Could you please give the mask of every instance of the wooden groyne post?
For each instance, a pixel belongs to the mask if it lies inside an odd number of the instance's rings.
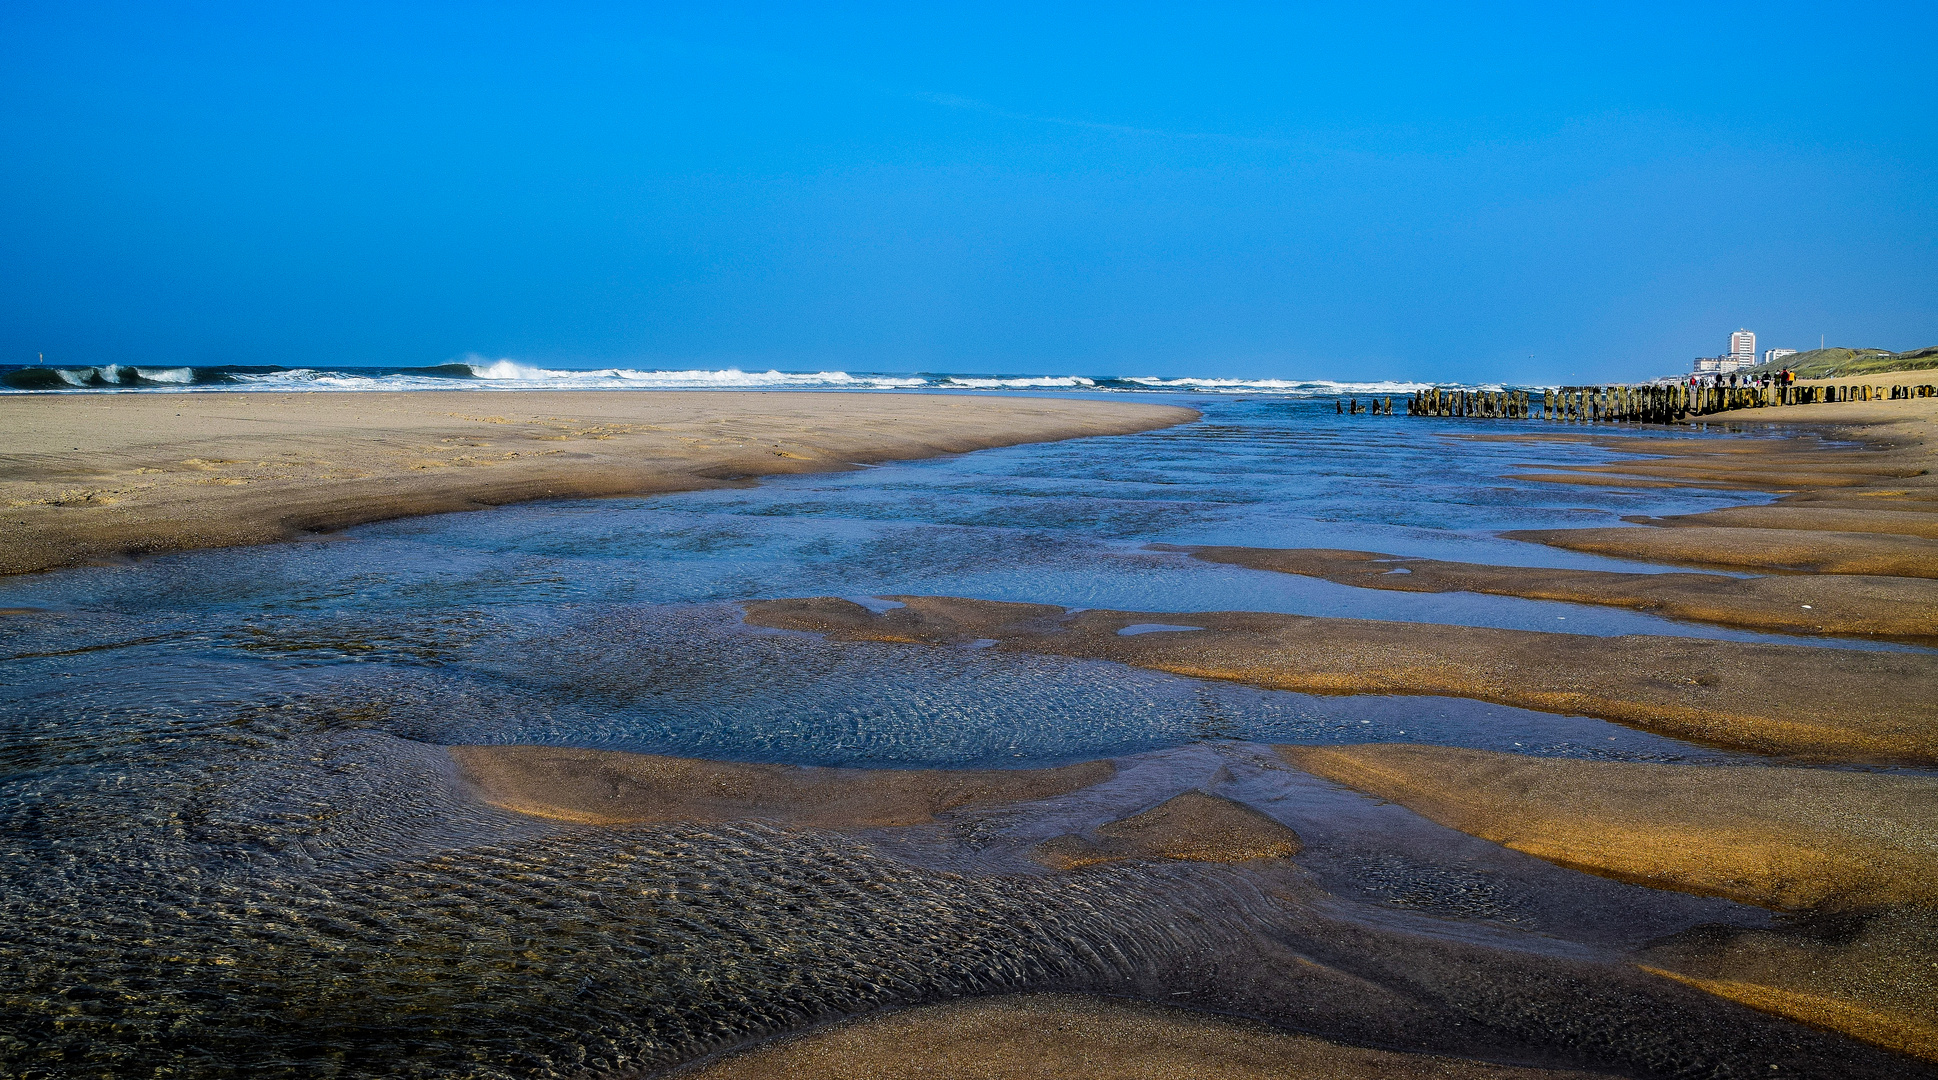
[[[1620,421],[1665,423],[1691,417],[1752,408],[1858,401],[1938,398],[1938,384],[1875,386],[1861,384],[1776,387],[1693,386],[1685,384],[1653,384],[1564,387],[1532,390],[1422,390],[1408,397],[1408,416],[1522,419],[1583,423]]]

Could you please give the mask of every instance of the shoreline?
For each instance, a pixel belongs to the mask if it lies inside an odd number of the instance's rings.
[[[270,542],[384,520],[549,499],[656,494],[718,487],[757,477],[829,471],[1037,442],[1142,432],[1192,421],[1197,411],[1177,406],[1073,399],[744,391],[521,391],[486,397],[472,391],[334,393],[259,392],[151,395],[0,396],[0,427],[9,433],[0,466],[0,574],[30,573],[107,559]]]

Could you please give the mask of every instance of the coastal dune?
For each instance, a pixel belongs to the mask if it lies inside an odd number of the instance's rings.
[[[373,521],[543,499],[657,493],[707,488],[758,476],[827,471],[1033,442],[1138,432],[1188,422],[1199,414],[1183,407],[1128,402],[867,393],[420,391],[373,393],[0,394],[0,573],[24,573],[119,556],[274,541]]]

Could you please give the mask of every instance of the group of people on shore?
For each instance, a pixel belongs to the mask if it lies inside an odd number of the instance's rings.
[[[1795,371],[1786,368],[1773,373],[1764,373],[1753,377],[1737,373],[1707,375],[1693,374],[1688,377],[1688,386],[1699,389],[1751,387],[1759,388],[1792,386],[1796,380]]]

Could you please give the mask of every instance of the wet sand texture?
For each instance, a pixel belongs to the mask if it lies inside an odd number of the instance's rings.
[[[922,458],[1022,443],[1142,431],[1187,422],[1198,415],[1190,409],[1126,402],[843,393],[422,391],[402,393],[317,393],[0,395],[0,573],[22,573],[123,555],[262,542],[384,519],[545,499],[693,490],[754,476],[847,469],[853,464]]]
[[[1938,1061],[1938,866],[1938,779],[1789,768],[1729,768],[1549,759],[1454,748],[1401,745],[1278,748],[1280,755],[1300,768],[1414,810],[1433,821],[1565,866],[1652,887],[1677,889],[1812,914],[1803,924],[1768,931],[1707,927],[1686,933],[1645,953],[1642,969],[1754,1008]]]
[[[1422,694],[1461,697],[1544,711],[1609,719],[1669,736],[1759,752],[1820,758],[1938,763],[1938,698],[1924,691],[1938,684],[1938,656],[1638,635],[1609,637],[1242,612],[1163,614],[1092,610],[1071,614],[1058,607],[935,597],[900,597],[905,606],[878,615],[837,597],[767,601],[745,604],[749,623],[825,634],[838,639],[945,644],[994,639],[999,648],[1114,661],[1191,677],[1225,679],[1267,688],[1331,694]],[[1201,631],[1120,635],[1119,628],[1150,622],[1203,627]]]
[[[1188,791],[1153,808],[1099,827],[1094,840],[1076,835],[1060,836],[1039,844],[1030,852],[1034,859],[1054,869],[1072,869],[1095,864],[1132,859],[1165,859],[1231,863],[1260,858],[1284,858],[1298,853],[1302,846],[1296,832],[1249,806],[1198,791]]]
[[[1636,517],[1625,519],[1634,523],[1666,527],[1734,527],[1764,529],[1794,529],[1848,533],[1878,533],[1938,539],[1938,514],[1929,509],[1907,510],[1842,508],[1838,507],[1789,506],[1779,504],[1771,506],[1739,506],[1692,514],[1657,517]]]
[[[1331,747],[1278,747],[1280,755],[1301,769],[1407,807],[1432,821],[1562,865],[1651,887],[1677,889],[1785,910],[1865,910],[1894,905],[1938,903],[1938,779],[1782,767],[1732,768],[1543,758],[1449,747],[1386,744]]]
[[[1621,451],[1659,455],[1585,466],[1549,466],[1547,472],[1515,475],[1509,479],[1618,486],[1750,489],[1781,493],[1776,503],[1665,518],[1629,518],[1649,528],[1540,529],[1503,533],[1507,538],[1621,558],[1687,565],[1782,572],[1938,578],[1938,401],[1911,401],[1757,409],[1744,423],[1766,422],[1796,433],[1788,439],[1698,440],[1642,439],[1557,433],[1557,437]],[[1482,438],[1540,441],[1539,434]]]
[[[1048,798],[1100,783],[1115,774],[1109,761],[1093,761],[1055,768],[1015,770],[919,770],[826,768],[722,762],[622,752],[534,746],[455,746],[449,751],[486,802],[524,814],[585,824],[609,825],[675,821],[704,822],[759,820],[779,824],[838,828],[906,825],[931,822],[937,814],[959,807]]]
[[[1931,578],[1938,577],[1938,544],[1919,537],[1866,532],[1822,532],[1799,529],[1712,527],[1695,528],[1600,528],[1509,531],[1499,534],[1506,538],[1601,555],[1652,562],[1759,570]]]
[[[1649,951],[1643,959],[1642,969],[1768,1013],[1783,1016],[1932,1061],[1938,1061],[1938,909],[1920,906],[1857,919],[1828,920],[1796,929],[1765,931],[1708,927],[1685,933]]]
[[[1349,586],[1422,593],[1465,592],[1636,609],[1673,618],[1777,632],[1878,636],[1926,644],[1938,641],[1938,579],[1847,575],[1824,577],[1791,574],[1754,578],[1692,573],[1649,574],[1463,563],[1343,550],[1152,545],[1153,549],[1186,552],[1204,561],[1320,578]],[[1928,517],[1938,526],[1938,515],[1899,515]]]
[[[895,1080],[916,1076],[938,1080],[1069,1080],[1086,1077],[1119,1080],[1545,1080],[1591,1076],[1585,1073],[1495,1065],[1451,1058],[1348,1047],[1246,1021],[1135,1001],[1070,995],[1034,994],[968,1000],[920,1007],[855,1021],[732,1056],[681,1076],[697,1080],[794,1080],[806,1077]]]

